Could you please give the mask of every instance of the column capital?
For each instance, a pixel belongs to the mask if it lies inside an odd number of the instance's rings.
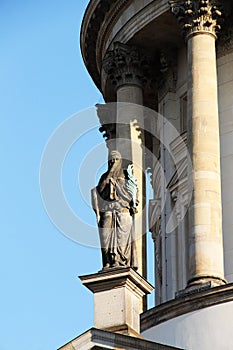
[[[149,63],[148,59],[145,54],[140,51],[137,47],[133,46],[126,45],[119,42],[115,42],[112,50],[108,50],[103,61],[103,69],[108,75],[111,81],[113,86],[117,89],[124,85],[136,85],[142,87],[147,80],[148,73],[149,69]]]
[[[221,5],[219,0],[170,0],[169,2],[171,9],[173,13],[176,17],[182,28],[186,37],[188,37],[200,33],[207,33],[213,35],[216,39],[217,33],[221,28],[219,23],[219,19],[221,18],[222,14],[220,10]]]

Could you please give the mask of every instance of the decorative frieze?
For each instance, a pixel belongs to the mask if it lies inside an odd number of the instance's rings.
[[[181,25],[184,32],[187,36],[200,32],[207,32],[216,36],[217,32],[221,29],[219,22],[220,17],[221,18],[222,14],[220,10],[220,2],[217,0],[170,0],[169,3],[171,7],[172,12],[176,17]]]
[[[136,85],[141,87],[146,83],[148,75],[149,67],[149,63],[147,57],[142,53],[135,47],[116,42],[114,46],[113,50],[107,52],[105,57],[103,61],[103,67],[104,71],[108,74],[109,79],[111,80],[112,84],[116,89],[121,86],[126,85]]]

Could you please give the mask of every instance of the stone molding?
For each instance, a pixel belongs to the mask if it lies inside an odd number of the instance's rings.
[[[132,1],[126,0],[122,0],[124,1],[116,1],[111,10],[111,13],[106,17],[105,21],[101,24],[100,31],[99,35],[97,36],[96,49],[97,47],[96,54],[97,67],[99,71],[101,70],[102,62],[103,56],[102,58],[104,46],[106,45],[106,41],[110,34],[114,25],[117,21],[119,17],[123,10],[125,10],[130,3]]]
[[[170,0],[169,2],[172,11],[178,20],[186,36],[188,37],[197,33],[208,33],[213,35],[216,37],[217,32],[221,29],[219,22],[219,18],[221,18],[222,14],[219,8],[219,0]]]
[[[132,0],[120,0],[116,1],[108,0],[94,0],[90,1],[85,13],[82,24],[80,39],[82,56],[89,73],[97,87],[101,90],[101,70],[102,60],[105,50],[113,45],[113,42],[120,41],[118,42],[126,43],[139,31],[145,26],[165,12],[169,12],[169,6],[167,0],[155,0],[150,3],[145,5],[142,10],[135,14],[132,18],[122,25],[122,27],[109,42],[109,36],[112,32],[114,26],[124,11],[131,4]]]
[[[161,185],[162,175],[161,177],[162,172],[162,168],[160,160],[160,157],[159,157],[152,171],[152,180],[151,184],[153,189],[155,193],[155,198],[161,199]]]
[[[121,286],[125,285],[140,296],[151,293],[154,287],[148,282],[138,273],[130,267],[121,267],[119,268],[113,268],[105,270],[101,270],[101,271],[95,274],[90,275],[80,276],[81,281],[86,287],[94,293],[96,293],[112,289]]]
[[[171,155],[172,153],[176,166],[176,168],[170,180],[167,185],[167,189],[169,190],[174,206],[174,212],[176,215],[176,219],[179,223],[183,217],[182,214],[184,208],[188,206],[189,200],[190,195],[188,185],[188,171],[187,148],[187,132],[184,132],[170,143]]]
[[[85,13],[82,24],[81,31],[80,39],[81,43],[81,50],[84,61],[86,66],[94,81],[96,85],[100,88],[100,75],[96,63],[96,51],[98,35],[102,24],[104,23],[107,13],[111,19],[110,23],[111,22],[117,19],[122,10],[132,1],[130,0],[120,0],[116,1],[108,0],[93,0],[90,1]]]
[[[187,132],[185,132],[174,140],[172,142],[170,145],[170,148],[176,164],[176,169],[167,186],[171,194],[172,199],[176,204],[178,217],[179,219],[179,206],[183,206],[188,204],[188,171],[187,148]]]
[[[152,171],[152,182],[151,182],[154,192],[154,199],[149,200],[149,216],[148,214],[149,229],[152,234],[152,239],[157,242],[157,238],[160,231],[161,225],[161,180],[162,182],[161,172],[162,172],[160,160],[158,159]]]
[[[152,239],[157,242],[157,238],[159,234],[161,226],[161,199],[151,199],[153,200],[149,200],[149,229],[152,234]]]
[[[175,162],[177,165],[181,162],[186,160],[187,154],[187,132],[185,131],[171,142],[170,145],[171,151],[174,158]]]
[[[136,47],[127,45],[117,42],[115,42],[114,45],[113,50],[108,51],[103,61],[103,68],[110,80],[114,88],[117,89],[124,85],[136,85],[141,87],[146,83],[148,75],[149,67],[149,62],[147,57]]]
[[[213,287],[203,288],[193,290],[186,293],[181,294],[181,296],[153,308],[141,314],[141,332],[145,331],[151,328],[176,317],[201,309],[221,304],[222,303],[233,301],[233,283],[217,287]]]
[[[108,30],[104,31],[103,34],[99,35],[97,45],[98,51],[97,56],[98,66],[100,63],[100,59],[99,55],[102,54],[103,56],[105,50],[109,47],[114,43],[118,41],[124,43],[130,42],[128,41],[133,38],[136,33],[140,31],[143,27],[147,26],[150,22],[158,18],[163,14],[169,11],[169,6],[167,0],[151,0],[151,2],[143,7],[140,11],[136,13],[129,19],[124,22],[122,26],[110,40],[109,37],[110,34],[113,29],[114,22],[112,21],[111,25],[109,25]],[[106,22],[111,22],[111,17],[107,15]]]
[[[150,293],[153,289],[152,285],[148,282],[138,273],[133,269],[129,267],[119,267],[113,268],[103,269],[97,273],[79,277],[81,278],[82,284],[94,293],[94,326],[100,329],[140,337],[140,318],[142,298],[145,295]]]
[[[149,200],[149,211],[148,215],[149,229],[152,235],[152,238],[154,242],[155,264],[155,292],[156,300],[160,300],[160,291],[162,283],[162,248],[161,215],[161,180],[162,182],[161,174],[162,172],[160,160],[156,162],[152,172],[152,185],[154,192],[155,199]]]
[[[161,287],[162,283],[162,242],[161,221],[161,200],[150,200],[149,203],[149,223],[150,227],[149,229],[152,235],[152,238],[154,242],[155,254],[155,265],[157,279],[156,277],[155,281],[156,284],[155,289],[155,293],[158,293],[159,289],[159,284]]]
[[[95,350],[112,349],[139,350],[137,349],[144,350],[180,350],[176,347],[161,344],[146,340],[137,338],[132,336],[128,336],[107,331],[105,331],[95,328],[91,328],[86,332],[82,334],[65,345],[59,348],[58,350],[78,350],[91,349]]]

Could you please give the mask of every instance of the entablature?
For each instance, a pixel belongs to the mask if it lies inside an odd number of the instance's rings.
[[[182,38],[179,31],[179,26],[172,14],[167,0],[146,0],[142,1],[134,0],[120,0],[116,1],[104,0],[91,0],[88,6],[83,20],[81,32],[81,48],[84,61],[86,66],[96,85],[105,95],[107,101],[115,100],[109,96],[114,95],[107,84],[107,79],[103,75],[102,68],[102,64],[107,51],[112,49],[115,42],[126,44],[134,45],[147,50],[149,54],[155,55],[157,50],[162,46],[166,47],[174,44],[178,41],[183,42]],[[157,66],[153,63],[153,67]]]

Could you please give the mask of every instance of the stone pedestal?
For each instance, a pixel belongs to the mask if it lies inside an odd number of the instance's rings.
[[[134,336],[140,337],[140,311],[141,297],[152,292],[153,288],[144,278],[131,268],[113,268],[101,271],[98,273],[84,276],[80,276],[82,283],[90,290],[94,293],[94,327],[104,330]]]

